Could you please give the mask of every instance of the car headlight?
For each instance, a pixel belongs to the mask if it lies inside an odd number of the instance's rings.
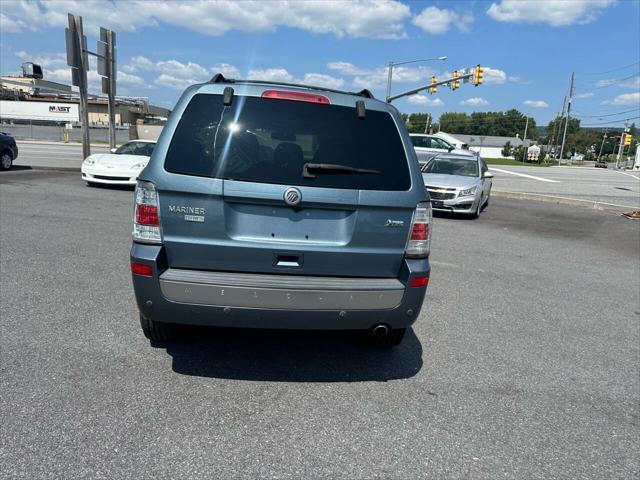
[[[141,162],[132,166],[132,169],[142,169],[148,164],[145,162]]]
[[[476,191],[477,186],[473,186],[473,187],[460,191],[459,196],[458,194],[459,197],[468,196],[474,195]]]
[[[87,157],[84,161],[84,164],[90,166],[95,164],[95,159],[91,157]]]

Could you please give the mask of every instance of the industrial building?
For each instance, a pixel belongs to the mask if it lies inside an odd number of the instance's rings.
[[[63,125],[77,126],[79,122],[79,95],[68,85],[43,79],[42,70],[38,65],[28,62],[22,65],[23,76],[14,76],[6,75],[0,76],[0,123],[11,124]],[[116,97],[116,109],[115,118],[117,126],[122,127],[144,124],[164,124],[171,110],[150,104],[147,97]],[[106,97],[94,95],[89,97],[89,124],[93,127],[108,126],[108,105]]]

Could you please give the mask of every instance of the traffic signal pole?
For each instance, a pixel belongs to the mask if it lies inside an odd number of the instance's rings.
[[[392,101],[402,97],[409,96],[419,93],[421,91],[435,88],[439,86],[444,85],[459,83],[459,81],[465,79],[475,77],[475,72],[470,72],[472,73],[460,74],[441,81],[433,82],[429,84],[394,95],[386,98],[387,103],[391,103]]]
[[[72,67],[72,83],[79,88],[79,120],[81,125],[83,156],[84,159],[91,155],[88,114],[88,82],[87,78],[88,60],[86,44],[86,38],[83,33],[82,17],[70,14],[68,14],[68,19],[69,27],[66,33],[67,49],[67,64]]]

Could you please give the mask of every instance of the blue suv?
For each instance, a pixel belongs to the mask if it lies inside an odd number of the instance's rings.
[[[227,79],[217,74],[210,82],[189,87],[181,97],[161,135],[147,167],[140,173],[136,189],[131,268],[142,330],[153,341],[171,340],[180,324],[279,329],[365,329],[383,346],[397,345],[420,313],[430,273],[429,255],[432,214],[416,155],[400,114],[393,106],[374,99],[368,91],[353,93],[300,85]]]

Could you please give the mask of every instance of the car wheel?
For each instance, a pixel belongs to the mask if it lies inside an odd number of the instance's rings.
[[[13,158],[10,152],[6,151],[3,151],[0,157],[0,170],[9,170],[12,166]]]
[[[482,204],[480,200],[479,199],[478,204],[476,209],[471,215],[471,217],[475,219],[479,218],[482,208]]]
[[[156,322],[146,317],[140,313],[140,324],[145,337],[150,340],[156,342],[166,342],[176,338],[176,325],[160,322]]]
[[[391,348],[399,345],[402,341],[406,332],[406,328],[399,328],[397,329],[391,329],[386,335],[382,336],[373,336],[372,338],[375,345],[381,348]]]

